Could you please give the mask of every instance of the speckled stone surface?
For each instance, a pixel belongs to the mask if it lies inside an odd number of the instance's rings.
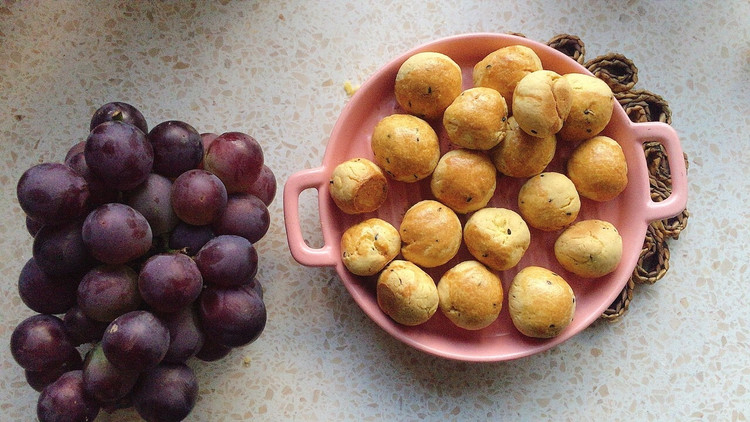
[[[37,162],[62,160],[68,147],[86,136],[91,113],[105,101],[124,100],[141,108],[151,125],[167,119],[186,120],[202,131],[244,130],[260,140],[281,186],[293,172],[320,165],[332,127],[348,99],[343,82],[361,83],[393,57],[428,40],[466,32],[517,32],[543,42],[560,33],[576,34],[586,42],[586,57],[617,51],[626,55],[640,68],[638,87],[661,95],[670,102],[674,126],[691,161],[689,176],[689,225],[677,241],[671,242],[670,271],[656,285],[638,286],[628,313],[613,322],[599,321],[559,347],[531,357],[502,363],[472,364],[441,359],[413,350],[386,335],[359,310],[330,268],[306,268],[293,261],[286,244],[280,194],[270,208],[273,216],[270,232],[258,245],[261,256],[259,275],[265,286],[269,318],[265,332],[257,341],[212,364],[192,362],[200,383],[200,397],[188,421],[288,420],[676,420],[741,421],[750,418],[750,330],[747,305],[750,181],[745,173],[750,166],[750,83],[750,4],[746,1],[531,1],[424,2],[374,1],[145,2],[19,1],[0,1],[0,196],[0,275],[0,421],[32,421],[38,396],[25,382],[23,372],[10,355],[8,344],[13,327],[31,313],[18,298],[16,280],[21,267],[31,254],[31,244],[15,194],[16,181],[24,170]],[[313,245],[321,242],[314,192],[304,192],[300,211],[304,233]],[[136,421],[139,416],[130,410],[100,414],[96,421]]]

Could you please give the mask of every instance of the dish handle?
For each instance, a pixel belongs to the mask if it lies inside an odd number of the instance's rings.
[[[655,141],[661,143],[665,150],[670,171],[672,188],[670,196],[659,202],[653,201],[650,196],[647,198],[645,215],[648,223],[654,221],[673,217],[679,214],[685,209],[687,202],[687,181],[686,168],[683,153],[677,133],[670,125],[660,122],[646,122],[633,124],[633,130],[640,143]]]
[[[299,197],[304,190],[315,188],[319,194],[324,184],[328,183],[328,179],[325,175],[323,167],[299,171],[291,175],[284,186],[283,197],[283,211],[288,244],[293,258],[303,265],[317,267],[336,265],[336,257],[332,247],[327,244],[320,248],[312,248],[306,242],[302,234],[299,216]]]

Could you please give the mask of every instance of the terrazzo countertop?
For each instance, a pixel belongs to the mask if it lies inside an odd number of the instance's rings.
[[[515,32],[543,42],[560,33],[577,34],[585,43],[587,57],[618,51],[633,60],[640,70],[638,85],[669,100],[674,127],[690,160],[688,228],[671,244],[668,274],[655,285],[637,285],[627,314],[613,321],[600,320],[565,343],[532,357],[498,363],[468,363],[438,358],[405,346],[372,323],[352,300],[332,268],[308,268],[293,261],[286,242],[280,193],[271,205],[272,223],[267,236],[257,244],[269,320],[260,339],[215,363],[191,362],[199,381],[200,397],[188,421],[284,420],[675,420],[740,421],[750,418],[750,354],[747,303],[750,182],[746,173],[750,167],[750,83],[750,4],[746,1],[485,1],[437,2],[361,1],[153,2],[7,1],[0,2],[0,183],[2,187],[0,240],[0,421],[33,420],[37,397],[7,349],[14,326],[33,313],[19,300],[16,284],[21,267],[31,255],[31,243],[15,194],[15,184],[23,171],[38,162],[62,160],[68,147],[85,138],[91,113],[104,102],[119,100],[137,105],[152,125],[167,119],[185,120],[202,132],[244,131],[259,139],[281,188],[291,173],[320,165],[334,123],[349,99],[343,82],[361,83],[391,59],[420,44],[443,37],[468,32]],[[304,191],[299,209],[304,235],[312,245],[321,243],[315,191]],[[96,421],[136,421],[136,412],[129,410],[100,414]]]

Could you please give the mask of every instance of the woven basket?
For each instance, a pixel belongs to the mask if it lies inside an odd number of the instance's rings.
[[[611,53],[605,55],[599,56],[585,63],[584,66],[595,76],[601,79],[608,84],[614,93],[624,92],[632,89],[638,80],[638,69],[630,59],[621,54]]]

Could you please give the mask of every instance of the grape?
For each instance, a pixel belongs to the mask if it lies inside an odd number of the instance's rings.
[[[141,300],[138,290],[138,274],[127,265],[102,265],[92,269],[83,277],[78,287],[77,296],[77,302],[82,311],[90,318],[102,322],[109,322],[121,315],[139,308]]]
[[[138,282],[138,289],[143,300],[155,310],[159,312],[175,312],[190,304],[199,296],[203,286],[203,279],[196,263],[189,257],[180,253],[166,253],[153,256],[146,261],[140,272]]]
[[[20,323],[14,330],[11,336],[10,346],[13,357],[22,368],[32,371],[43,371],[56,368],[68,361],[73,353],[78,353],[68,337],[63,322],[55,316],[39,314],[29,317]]]
[[[102,205],[91,212],[86,218],[83,224],[82,231],[83,240],[89,251],[96,259],[109,264],[122,264],[144,255],[150,248],[152,244],[152,231],[146,219],[142,214],[131,207],[120,203],[112,203]]]
[[[86,141],[84,140],[85,141],[80,141],[70,147],[66,154],[64,161],[67,165],[70,159],[74,156],[80,153],[84,152],[85,148]]]
[[[38,232],[44,225],[44,223],[34,220],[30,217],[29,216],[25,216],[25,226],[29,234],[33,237],[35,237]]]
[[[37,405],[37,416],[40,422],[53,422],[93,421],[99,413],[100,408],[97,402],[85,393],[83,387],[82,370],[74,370],[65,373],[43,390],[39,397]]]
[[[129,190],[134,188],[144,181],[151,171],[154,159],[153,149],[144,132],[130,124],[117,121],[109,121],[100,124],[91,131],[87,139],[84,153],[86,162],[91,172],[108,186],[120,190]]]
[[[72,168],[75,172],[82,176],[87,181],[89,188],[89,198],[88,202],[90,209],[105,203],[117,201],[120,192],[117,190],[108,186],[100,179],[92,173],[86,161],[84,152],[79,152],[65,159],[65,164]]]
[[[206,225],[202,226],[195,226],[180,222],[171,233],[169,239],[169,248],[175,250],[179,250],[190,256],[194,255],[210,240],[215,237],[211,227]]]
[[[148,422],[163,422],[180,421],[187,417],[194,407],[198,393],[198,384],[193,370],[184,364],[178,363],[163,363],[152,370],[143,374],[134,391],[133,398],[134,407],[140,416]]]
[[[214,221],[226,208],[227,200],[227,193],[225,187],[219,178],[207,171],[198,169],[193,169],[182,174],[174,181],[171,194],[171,204],[178,217],[183,221],[192,225],[207,225]]]
[[[90,269],[94,262],[83,241],[82,234],[82,220],[75,220],[58,225],[46,225],[39,230],[34,239],[32,251],[37,264],[44,272],[52,276],[58,276],[81,275]]]
[[[170,337],[168,329],[165,324],[148,311],[139,310],[123,314],[110,323],[102,338],[101,344],[108,360],[119,369],[126,370],[142,371],[154,367],[161,361],[168,351]]]
[[[172,184],[170,180],[163,176],[153,173],[148,176],[145,182],[134,189],[125,193],[123,197],[123,202],[141,213],[147,220],[151,228],[153,236],[157,236],[169,232],[177,225],[179,221],[171,206],[170,199]]]
[[[156,315],[162,320],[169,330],[170,336],[170,342],[168,350],[163,360],[166,362],[184,362],[197,353],[203,346],[205,337],[199,326],[199,322],[197,313],[193,306],[187,306],[182,309],[173,313],[164,313]]]
[[[25,370],[25,377],[29,385],[35,390],[40,392],[48,385],[57,380],[60,376],[69,371],[82,369],[83,365],[83,361],[79,353],[76,351],[75,353],[71,354],[68,360],[58,367],[52,369],[40,371],[33,371]]]
[[[188,170],[194,169],[201,163],[204,154],[201,136],[194,128],[185,122],[173,120],[163,122],[152,128],[148,134],[148,138],[152,145],[154,152],[153,172],[172,178],[176,177]]]
[[[67,165],[60,163],[43,163],[34,166],[25,171],[18,181],[17,188],[17,198],[22,209],[30,218],[44,224],[56,224],[79,217],[85,214],[89,197],[89,189],[87,181]]]
[[[226,186],[228,193],[246,192],[259,176],[264,162],[264,156],[261,145],[252,137],[246,134],[238,132],[227,132],[220,135],[212,141],[204,156],[204,168],[218,176]]]
[[[273,171],[268,166],[263,165],[259,176],[246,192],[255,196],[262,200],[266,206],[270,206],[270,205],[275,197],[277,189],[277,183]]]
[[[98,341],[102,336],[109,323],[107,322],[97,321],[87,316],[79,306],[72,306],[65,314],[63,318],[64,325],[70,339],[74,346],[78,346],[87,343]]]
[[[82,368],[83,383],[85,392],[100,402],[114,402],[120,400],[130,393],[138,379],[139,372],[135,371],[124,371],[117,368],[108,361],[102,348],[101,344],[97,344],[87,355]]]
[[[263,301],[249,283],[242,286],[229,288],[212,286],[208,286],[201,294],[199,301],[199,311],[202,327],[207,337],[211,337],[219,343],[231,347],[239,347],[253,342],[264,330],[266,322],[266,309]]]
[[[138,128],[144,133],[148,133],[148,128],[146,120],[140,111],[135,107],[127,103],[121,102],[110,102],[103,105],[95,111],[90,122],[89,130],[93,130],[97,126],[102,123],[108,121],[118,121],[132,124]]]
[[[26,306],[37,313],[46,314],[58,314],[65,313],[69,309],[76,304],[77,280],[69,277],[65,278],[51,276],[41,270],[37,263],[36,259],[32,256],[25,264],[20,273],[18,281],[18,287],[19,295]]]
[[[194,259],[206,283],[227,287],[240,285],[254,278],[258,268],[258,254],[253,245],[245,238],[233,235],[221,235],[207,242],[200,250]]]
[[[226,234],[231,234],[244,237],[252,243],[256,243],[265,236],[270,226],[270,214],[264,203],[258,198],[253,195],[247,194],[236,194],[229,197],[225,211],[219,217],[212,225],[214,232],[219,235]]]
[[[242,286],[246,288],[250,287],[261,299],[263,299],[264,295],[263,287],[262,286],[260,282],[257,278],[254,278],[251,282],[246,285]]]
[[[195,357],[203,361],[208,362],[216,361],[221,359],[228,355],[231,352],[232,348],[228,346],[223,345],[210,338],[205,338],[202,348],[198,352]]]

